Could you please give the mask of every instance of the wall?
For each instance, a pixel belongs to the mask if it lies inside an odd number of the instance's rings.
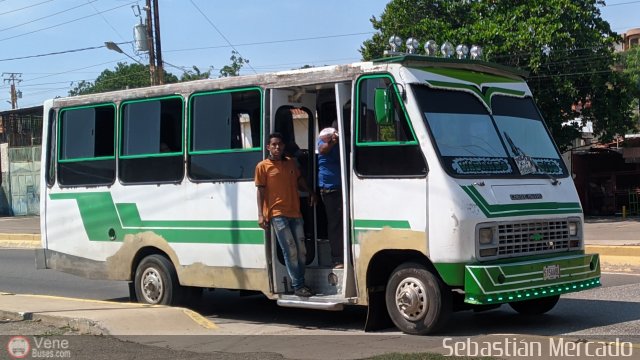
[[[25,147],[9,148],[8,152],[9,168],[8,175],[9,185],[8,198],[12,215],[39,215],[40,179],[39,175],[40,169],[41,146]],[[3,186],[7,178],[3,176]]]

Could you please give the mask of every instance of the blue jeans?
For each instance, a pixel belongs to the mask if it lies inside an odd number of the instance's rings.
[[[297,290],[305,285],[304,272],[305,274],[306,250],[304,242],[305,237],[302,218],[291,218],[282,216],[278,216],[271,219],[276,235],[279,244],[283,252],[284,259],[286,268],[291,279],[294,290]]]

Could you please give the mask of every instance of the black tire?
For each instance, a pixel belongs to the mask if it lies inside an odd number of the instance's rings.
[[[541,298],[522,301],[509,303],[510,307],[517,312],[524,315],[538,315],[543,314],[551,310],[557,303],[560,298],[560,295],[553,296]]]
[[[406,263],[397,267],[389,278],[385,292],[385,297],[387,310],[394,324],[403,332],[416,335],[424,335],[433,333],[440,329],[447,321],[451,313],[452,306],[451,293],[444,285],[440,279],[429,271],[422,265],[415,263]]]
[[[178,305],[182,299],[183,288],[180,286],[176,272],[171,262],[166,257],[155,254],[146,257],[139,263],[136,270],[134,284],[137,300],[142,303],[165,305]]]

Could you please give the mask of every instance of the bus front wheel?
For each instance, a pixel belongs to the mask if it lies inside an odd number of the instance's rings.
[[[553,296],[541,298],[522,301],[509,303],[510,307],[517,312],[524,315],[538,315],[543,314],[551,310],[557,303],[559,301],[560,295]]]
[[[182,289],[178,281],[176,272],[171,262],[166,257],[155,254],[146,257],[140,262],[136,270],[134,284],[136,294],[138,301],[150,304],[171,305],[175,305],[179,303],[181,297]]]
[[[446,322],[451,312],[451,296],[440,279],[418,263],[406,263],[399,266],[394,270],[387,283],[385,296],[387,310],[394,324],[402,331],[409,334],[423,335],[435,332]]]

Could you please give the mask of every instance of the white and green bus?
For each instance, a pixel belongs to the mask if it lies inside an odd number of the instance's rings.
[[[49,100],[44,105],[41,214],[42,246],[36,256],[38,266],[92,278],[128,281],[137,302],[174,305],[200,295],[202,287],[258,291],[282,306],[334,310],[350,305],[369,307],[365,329],[372,330],[392,323],[406,333],[425,334],[439,330],[453,310],[488,309],[507,304],[521,314],[540,314],[551,310],[563,294],[600,286],[599,255],[584,253],[582,210],[575,187],[526,84],[523,72],[482,61],[403,54],[368,62],[190,82]],[[290,155],[297,161],[308,184],[317,185],[317,133],[336,119],[339,128],[344,218],[344,269],[331,268],[323,203],[303,207],[307,250],[307,282],[318,294],[309,298],[295,297],[276,240],[258,226],[254,168],[265,156],[265,141],[270,132],[281,132]],[[309,194],[300,193],[302,203]]]

